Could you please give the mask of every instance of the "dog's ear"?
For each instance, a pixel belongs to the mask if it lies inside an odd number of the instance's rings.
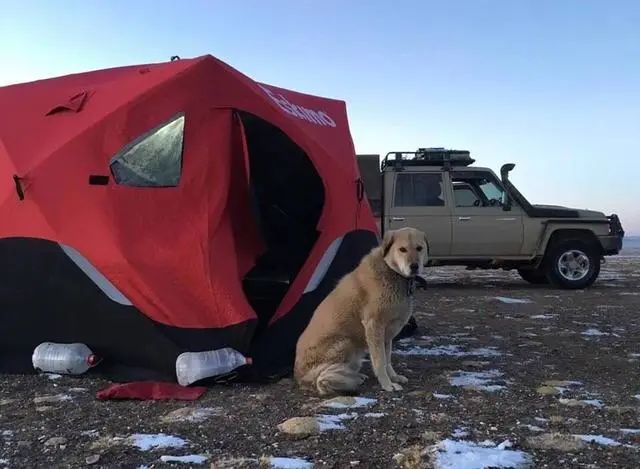
[[[395,232],[391,230],[390,230],[385,233],[382,243],[383,257],[386,257],[392,245],[393,245]]]

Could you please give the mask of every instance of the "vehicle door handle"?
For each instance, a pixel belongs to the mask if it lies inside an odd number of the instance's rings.
[[[469,216],[462,216],[458,218],[460,222],[461,221],[467,221],[471,220],[471,217]]]
[[[405,221],[405,218],[403,217],[392,217],[391,220],[394,221]]]

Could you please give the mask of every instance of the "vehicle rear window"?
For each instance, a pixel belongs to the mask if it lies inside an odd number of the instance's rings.
[[[394,205],[400,207],[433,206],[444,206],[444,199],[442,193],[442,175],[434,173],[406,173],[397,175],[395,191]]]

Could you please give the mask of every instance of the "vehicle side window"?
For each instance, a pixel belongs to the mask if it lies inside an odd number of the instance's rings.
[[[491,174],[479,172],[462,172],[452,174],[452,183],[454,187],[454,193],[456,197],[456,206],[461,207],[467,207],[471,206],[482,207],[487,207],[502,206],[506,199],[506,195],[503,189],[494,179]],[[469,204],[466,203],[467,199],[466,196],[459,196],[458,192],[460,191],[462,187],[472,190],[477,201],[473,201]],[[458,203],[459,197],[465,197],[463,205]]]
[[[184,114],[180,113],[170,120],[151,130],[127,145],[112,158],[110,164],[110,169],[117,184],[138,187],[174,187],[178,185],[182,170],[183,138],[184,134]]]
[[[454,185],[454,192],[455,202],[457,207],[466,207],[479,206],[481,203],[481,201],[471,187],[466,184],[462,184],[460,185]]]
[[[401,173],[397,175],[395,190],[394,204],[396,207],[441,206],[445,205],[442,193],[442,178],[441,174],[433,173]]]

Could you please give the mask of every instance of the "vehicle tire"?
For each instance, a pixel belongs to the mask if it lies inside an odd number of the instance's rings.
[[[557,287],[565,289],[582,289],[591,286],[599,276],[601,255],[597,247],[594,243],[584,239],[566,239],[556,241],[549,248],[545,261],[545,271],[548,282]]]
[[[544,271],[540,269],[518,269],[518,272],[521,278],[529,283],[537,285],[548,284],[548,280]]]

